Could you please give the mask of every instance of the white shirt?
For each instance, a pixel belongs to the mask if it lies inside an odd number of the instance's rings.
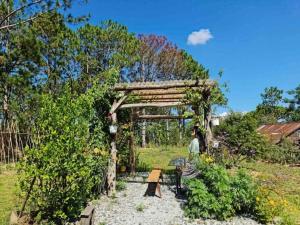
[[[198,138],[194,138],[191,142],[189,146],[189,152],[192,153],[199,153],[199,143]]]

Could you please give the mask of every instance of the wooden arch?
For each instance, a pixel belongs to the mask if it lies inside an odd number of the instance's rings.
[[[205,90],[206,98],[209,98],[210,91],[215,84],[215,82],[211,80],[176,80],[172,81],[150,82],[117,83],[112,89],[117,92],[118,99],[115,100],[111,108],[109,116],[110,116],[112,126],[117,124],[117,110],[132,108],[159,107],[173,107],[186,105],[190,105],[192,104],[185,99],[185,94],[188,89],[196,89]],[[108,188],[108,195],[110,196],[114,195],[116,188],[116,164],[117,158],[116,135],[111,133],[111,144],[110,155],[107,178]],[[160,115],[136,115],[136,119],[148,120],[161,119],[177,119],[182,118],[182,116]],[[206,133],[211,135],[210,120],[211,116],[209,112],[206,119],[204,117]]]

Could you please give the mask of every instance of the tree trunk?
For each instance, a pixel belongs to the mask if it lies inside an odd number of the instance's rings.
[[[115,134],[111,134],[111,142],[110,157],[108,165],[107,183],[108,185],[108,196],[112,196],[115,195],[116,189],[116,171],[117,155],[116,140],[116,136]],[[116,112],[111,115],[111,120],[112,124],[116,124],[117,120],[116,116]]]
[[[4,88],[3,105],[3,109],[4,121],[8,121],[9,119],[9,104],[8,89],[8,85],[7,85],[9,74],[7,74],[6,84],[4,84]],[[9,42],[10,36],[8,31],[8,39],[6,41],[6,51],[8,54],[10,47]],[[8,0],[6,2],[7,10],[7,14],[11,13],[10,12],[10,1]],[[10,23],[10,17],[8,17],[5,23],[5,25],[9,25]],[[9,28],[6,29],[9,30]]]
[[[8,121],[9,119],[9,100],[8,93],[8,89],[7,85],[5,85],[4,90],[3,105],[3,109],[4,121]]]

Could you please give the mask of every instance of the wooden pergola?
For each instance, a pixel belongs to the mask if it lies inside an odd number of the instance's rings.
[[[178,106],[193,105],[185,98],[187,90],[191,89],[198,90],[206,94],[204,99],[209,100],[211,89],[217,84],[212,80],[175,80],[173,81],[149,82],[117,83],[113,88],[117,93],[117,97],[112,106],[109,114],[112,127],[117,125],[117,111],[123,109],[142,109],[148,107],[174,107]],[[108,181],[108,195],[111,196],[115,193],[116,183],[116,167],[117,157],[116,136],[114,132],[111,132],[111,141],[110,156],[108,168],[107,183]],[[131,116],[131,120],[135,119],[144,120],[169,119],[179,119],[184,117],[181,115],[144,115],[136,114]],[[207,136],[211,136],[211,125],[210,127],[211,114],[209,110],[204,119],[204,128],[205,126]],[[131,146],[130,155],[130,160],[131,166],[135,166],[135,154],[132,146]],[[195,110],[195,114],[199,114],[199,110]],[[206,137],[210,140],[211,140],[211,137]],[[134,143],[131,140],[131,145]]]

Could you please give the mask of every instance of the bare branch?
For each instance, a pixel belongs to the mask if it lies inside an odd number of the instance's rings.
[[[32,21],[37,18],[37,17],[41,15],[42,14],[38,14],[34,16],[27,19],[23,21],[20,21],[20,22],[7,25],[0,27],[0,31],[6,29],[17,26],[18,25]]]
[[[10,17],[16,13],[22,10],[31,6],[42,2],[43,1],[45,0],[38,0],[33,2],[32,2],[22,6],[20,8],[16,9],[9,13],[1,20],[0,25],[0,26]]]

